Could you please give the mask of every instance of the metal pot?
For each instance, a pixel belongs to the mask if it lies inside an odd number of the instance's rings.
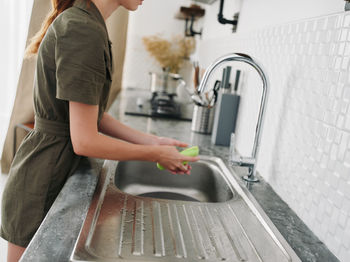
[[[177,92],[178,88],[185,88],[186,84],[186,83],[179,74],[168,73],[167,71],[160,73],[150,72],[151,80],[150,86],[152,94],[153,93],[155,93],[163,95],[177,95]]]

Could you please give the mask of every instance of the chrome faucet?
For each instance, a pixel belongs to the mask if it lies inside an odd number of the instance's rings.
[[[236,154],[230,154],[230,163],[233,165],[243,166],[248,167],[249,171],[248,175],[244,176],[243,179],[248,182],[257,182],[259,181],[256,175],[256,171],[257,155],[259,148],[264,117],[264,113],[266,108],[267,95],[269,88],[268,80],[261,66],[253,59],[249,56],[245,54],[239,53],[232,53],[219,58],[212,63],[207,69],[200,84],[198,88],[198,95],[205,91],[208,80],[213,71],[221,64],[225,62],[235,61],[242,62],[246,63],[250,65],[257,71],[261,78],[263,83],[263,89],[258,118],[255,135],[254,143],[251,157],[243,157]]]

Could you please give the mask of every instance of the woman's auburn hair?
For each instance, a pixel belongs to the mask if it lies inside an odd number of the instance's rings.
[[[25,53],[25,57],[30,57],[36,54],[37,54],[40,45],[48,29],[51,24],[59,14],[60,14],[65,10],[74,5],[75,0],[51,0],[52,5],[52,9],[51,10],[48,14],[43,23],[40,30],[31,38],[30,43],[26,49]]]

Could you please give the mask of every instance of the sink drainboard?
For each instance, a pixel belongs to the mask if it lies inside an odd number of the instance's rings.
[[[72,255],[71,261],[180,261],[200,261],[204,260],[213,261],[301,261],[283,238],[260,208],[247,195],[248,191],[239,185],[229,170],[219,158],[206,157],[208,162],[216,161],[223,175],[230,184],[234,197],[227,201],[214,203],[206,202],[196,202],[189,199],[180,200],[175,196],[177,200],[154,198],[158,195],[135,196],[122,191],[114,185],[113,176],[117,163],[112,161],[106,161],[100,183]]]

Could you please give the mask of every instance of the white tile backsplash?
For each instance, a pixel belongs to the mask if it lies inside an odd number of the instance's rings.
[[[218,39],[210,39],[200,44],[201,64],[206,67],[218,57],[227,53],[236,52],[246,53],[257,59],[265,68],[271,84],[257,170],[272,186],[277,192],[341,261],[348,261],[350,253],[350,78],[350,13],[340,13],[267,28],[246,34],[238,34]],[[259,104],[261,84],[253,72],[248,73],[249,79],[242,91],[241,104],[237,128],[237,148],[244,156],[251,153]],[[247,70],[245,66],[232,64],[232,66]]]

